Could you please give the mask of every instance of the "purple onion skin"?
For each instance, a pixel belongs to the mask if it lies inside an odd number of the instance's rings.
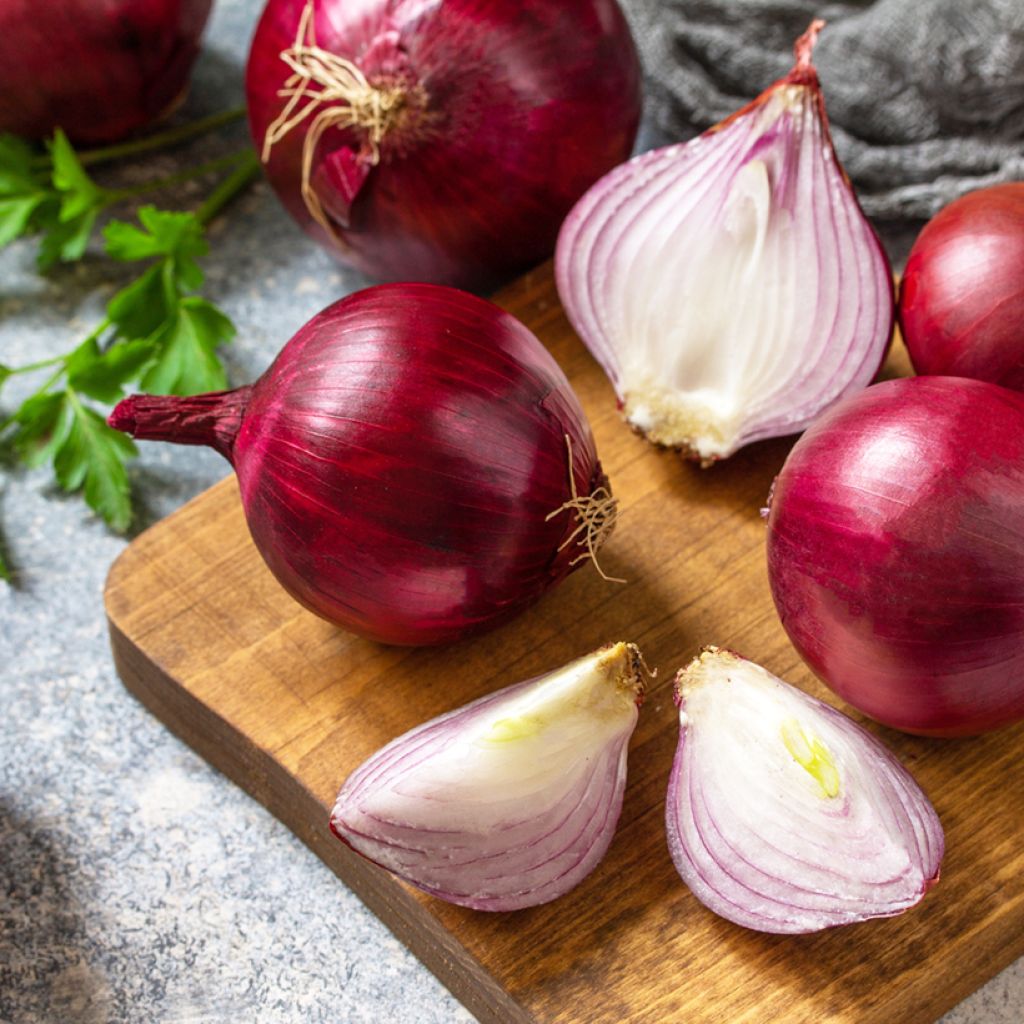
[[[290,594],[315,613],[371,640],[400,645],[441,644],[488,629],[516,615],[567,575],[582,550],[575,542],[557,550],[576,528],[577,517],[568,511],[545,519],[571,498],[566,437],[571,437],[575,486],[582,496],[605,484],[590,428],[569,383],[549,353],[524,325],[491,303],[455,289],[403,283],[367,289],[330,306],[301,328],[256,385],[217,395],[188,398],[133,396],[115,408],[110,424],[137,437],[208,445],[222,452],[235,466],[250,532],[267,565]]]
[[[878,384],[830,409],[796,444],[774,484],[768,520],[768,572],[773,597],[788,636],[810,667],[844,700],[883,724],[921,735],[958,736],[982,733],[1024,718],[1024,396],[995,385],[962,378],[917,377]]]
[[[989,187],[969,194],[949,204],[926,225],[912,247],[900,288],[899,315],[901,331],[917,373],[973,377],[1024,392],[1024,181]]]
[[[0,6],[0,130],[32,138],[44,138],[60,126],[74,143],[97,144],[118,140],[172,110],[185,88],[213,0],[5,0]]]
[[[303,142],[310,118],[273,146],[265,172],[283,204],[303,228],[341,260],[378,280],[422,280],[484,291],[545,259],[552,252],[561,220],[583,192],[604,173],[629,156],[638,126],[641,102],[639,61],[626,22],[615,0],[448,0],[428,7],[412,0],[368,0],[355,6],[341,0],[323,0],[316,5],[315,26],[318,46],[357,62],[372,85],[388,79],[390,63],[400,59],[406,81],[426,91],[429,129],[394,133],[382,141],[380,165],[372,167],[349,212],[349,227],[334,219],[338,240],[333,239],[311,218],[300,193]],[[293,43],[305,0],[270,0],[259,23],[248,60],[246,84],[252,134],[259,151],[267,129],[286,102],[276,94],[290,73],[279,54]],[[325,158],[359,150],[363,140],[354,131],[330,130],[320,145],[312,180],[327,208],[337,201],[337,190],[316,175]],[[371,43],[388,30],[397,31],[397,44],[379,45],[367,56]]]

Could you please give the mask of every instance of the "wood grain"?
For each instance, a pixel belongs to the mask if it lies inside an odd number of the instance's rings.
[[[136,538],[111,570],[105,597],[115,662],[127,687],[168,726],[291,827],[482,1021],[554,1024],[830,1022],[931,1022],[1024,951],[1023,725],[971,741],[928,741],[869,726],[896,750],[933,799],[948,834],[942,881],[920,906],[901,917],[804,937],[772,937],[743,930],[708,913],[687,891],[673,869],[664,840],[663,801],[678,730],[669,687],[673,672],[708,642],[731,648],[838,705],[795,656],[777,621],[767,586],[760,507],[792,441],[761,443],[704,472],[650,447],[622,425],[610,388],[565,321],[545,267],[498,297],[538,333],[570,376],[595,429],[600,455],[623,507],[620,526],[601,557],[605,570],[630,582],[606,583],[588,566],[512,624],[478,639],[441,650],[392,649],[347,635],[301,609],[276,585],[249,540],[232,477]],[[595,872],[573,892],[549,906],[490,916],[448,905],[412,890],[348,851],[327,832],[327,812],[343,779],[366,757],[402,731],[501,685],[537,674],[617,638],[636,642],[660,674],[646,701],[632,745],[623,814],[609,853]],[[886,372],[907,368],[897,351]]]

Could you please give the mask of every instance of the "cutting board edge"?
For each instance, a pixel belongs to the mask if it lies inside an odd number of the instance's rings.
[[[338,842],[328,828],[329,809],[279,763],[186,690],[130,640],[119,627],[107,603],[107,621],[114,666],[126,690],[178,738],[270,812],[307,846],[462,1004],[484,1024],[536,1024],[536,1020],[500,986],[491,974],[413,897],[387,882],[388,875]],[[104,600],[116,584],[117,560],[109,573]],[[323,826],[311,828],[305,823],[312,803],[314,820],[323,821]],[[271,776],[278,777],[279,793],[270,782]]]

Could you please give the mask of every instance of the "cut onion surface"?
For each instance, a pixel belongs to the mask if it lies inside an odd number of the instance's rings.
[[[914,905],[938,880],[945,839],[936,812],[912,777],[880,742],[839,711],[787,684],[758,665],[735,654],[709,647],[676,677],[676,698],[680,711],[680,738],[669,785],[666,816],[669,850],[679,873],[697,898],[714,912],[744,927],[771,933],[802,933],[898,914]]]
[[[795,68],[740,111],[694,140],[644,154],[604,176],[575,207],[562,228],[555,259],[558,290],[571,322],[613,383],[627,421],[654,443],[678,448],[708,464],[755,440],[798,432],[838,399],[867,385],[882,363],[892,332],[894,301],[890,263],[833,151],[821,91],[809,54],[822,22],[815,22],[797,44]]]
[[[628,741],[636,725],[643,689],[640,652],[634,645],[619,641],[544,676],[510,686],[413,729],[381,749],[352,774],[341,789],[330,820],[332,831],[354,850],[425,891],[447,901],[480,910],[499,911],[519,909],[551,901],[573,888],[593,870],[609,847],[620,813],[625,784]]]

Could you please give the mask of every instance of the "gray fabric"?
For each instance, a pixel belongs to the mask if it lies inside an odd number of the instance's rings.
[[[668,139],[686,139],[731,113],[792,67],[792,44],[816,15],[828,20],[814,53],[838,154],[859,193],[865,211],[878,221],[928,217],[959,194],[999,181],[1024,179],[1024,0],[864,0],[835,3],[806,0],[623,0],[641,51],[647,75],[648,115]]]

